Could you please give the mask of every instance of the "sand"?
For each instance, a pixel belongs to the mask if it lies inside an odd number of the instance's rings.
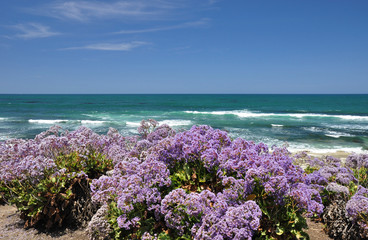
[[[23,226],[24,222],[20,218],[20,214],[14,206],[6,205],[0,205],[0,240],[19,240],[17,239],[25,240],[50,240],[54,239],[63,240],[88,240],[87,234],[86,234],[84,229],[74,231],[66,230],[60,233],[43,233],[36,230],[32,228],[28,229],[24,229]]]

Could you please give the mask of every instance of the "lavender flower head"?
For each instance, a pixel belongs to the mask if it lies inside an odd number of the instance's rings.
[[[347,197],[349,194],[349,189],[346,187],[338,184],[334,182],[332,182],[327,185],[326,190],[330,192],[339,193],[345,194]]]
[[[365,188],[359,185],[358,190],[354,196],[347,202],[346,207],[347,216],[348,216],[358,223],[363,229],[368,230],[368,189]]]
[[[346,166],[351,168],[354,169],[359,169],[362,167],[368,168],[368,154],[352,154],[354,155],[349,155],[346,159]]]

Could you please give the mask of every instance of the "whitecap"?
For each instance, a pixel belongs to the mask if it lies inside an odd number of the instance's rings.
[[[333,148],[320,148],[308,146],[305,147],[301,146],[291,146],[293,147],[288,147],[288,150],[293,153],[305,151],[311,154],[315,153],[316,154],[330,154],[339,152],[354,153],[360,154],[365,153],[365,154],[368,153],[368,151],[360,147],[342,147],[338,146]]]
[[[310,113],[271,113],[253,112],[246,110],[233,110],[231,111],[183,111],[186,113],[191,114],[224,115],[235,115],[242,118],[247,118],[268,117],[291,117],[300,119],[303,118],[307,117],[312,118],[312,117],[317,118],[339,118],[345,120],[364,120],[364,121],[368,120],[368,116],[348,115],[330,115],[326,114]]]
[[[271,124],[272,127],[281,128],[285,125],[277,124]]]
[[[304,127],[301,129],[308,131],[316,133],[324,132],[325,130],[321,128],[315,127]]]
[[[185,113],[194,114],[202,114],[221,115],[235,115],[239,117],[245,118],[250,117],[256,118],[257,117],[270,116],[274,116],[277,114],[271,113],[260,113],[252,112],[245,110],[235,110],[231,111],[212,111],[208,112],[204,111],[200,112],[201,111],[184,111]]]
[[[363,130],[368,130],[368,125],[363,125],[351,124],[347,124],[335,125],[323,124],[327,127],[335,129],[352,130],[357,130],[355,131],[360,130],[360,131]]]
[[[37,120],[33,119],[29,119],[28,121],[29,123],[44,124],[49,124],[64,123],[68,122],[68,120],[59,120],[61,119],[55,120],[43,120],[39,119]]]
[[[328,132],[324,135],[326,136],[334,138],[347,137],[353,137],[355,136],[347,133],[338,132],[334,131],[326,131]]]
[[[100,125],[105,123],[105,121],[93,120],[81,120],[81,123],[84,125]]]
[[[190,125],[193,123],[189,120],[162,120],[164,121],[159,121],[159,124],[162,125],[162,124],[166,124],[172,127],[177,126],[183,126]]]
[[[127,127],[128,126],[135,127],[139,127],[141,124],[141,122],[128,122],[130,121],[126,122]]]

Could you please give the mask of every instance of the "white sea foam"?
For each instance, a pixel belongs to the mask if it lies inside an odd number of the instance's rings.
[[[335,138],[339,138],[344,135],[334,134],[326,134],[324,135],[330,137]]]
[[[368,151],[363,149],[364,148],[356,147],[345,147],[325,148],[318,148],[307,146],[309,147],[294,146],[292,147],[288,147],[288,149],[289,151],[294,153],[299,152],[306,151],[310,153],[323,154],[328,154],[340,152],[355,153],[359,154],[366,153],[364,154],[368,153]]]
[[[105,121],[93,120],[81,120],[82,125],[100,125],[105,123]]]
[[[128,126],[135,127],[139,127],[140,126],[140,122],[128,122],[130,121],[126,122],[127,127]]]
[[[277,124],[271,124],[272,127],[280,128],[284,126],[285,125]]]
[[[59,120],[61,119],[55,120],[43,120],[39,119],[37,120],[33,119],[29,119],[28,121],[29,123],[44,124],[49,124],[64,123],[68,122],[68,120]]]
[[[324,135],[326,136],[335,138],[346,137],[353,137],[355,136],[347,133],[332,131],[326,131],[328,132]]]
[[[4,141],[9,139],[9,137],[5,136],[0,136],[0,141]]]
[[[252,112],[245,110],[236,110],[232,111],[214,111],[208,112],[190,111],[185,111],[186,113],[195,114],[202,114],[221,115],[235,115],[239,117],[246,118],[252,118],[268,116],[274,116],[277,114],[271,113],[260,113]]]
[[[159,124],[162,125],[162,124],[166,124],[172,127],[177,126],[183,126],[190,125],[193,123],[189,120],[162,120],[164,121],[159,121]]]
[[[193,123],[189,120],[163,120],[158,122],[160,125],[165,124],[169,125],[170,127],[181,126],[191,125]],[[142,122],[132,122],[128,121],[127,123],[126,121],[126,125],[132,127],[139,127],[141,123]]]
[[[198,114],[225,115],[235,115],[242,118],[248,118],[269,117],[291,117],[300,119],[303,118],[307,117],[312,118],[312,117],[317,118],[339,118],[345,120],[355,120],[368,121],[368,116],[346,115],[330,115],[326,114],[308,113],[271,113],[253,112],[246,110],[234,110],[232,111],[185,111],[185,113],[194,114]]]
[[[4,118],[0,117],[0,121],[4,121],[8,120],[8,118]]]
[[[347,133],[335,131],[325,129],[316,127],[304,127],[303,130],[309,131],[315,133],[322,133],[326,136],[334,138],[347,137],[354,137],[354,135]]]
[[[321,128],[315,127],[303,127],[302,129],[310,132],[319,133],[324,132],[325,130]]]
[[[81,114],[81,115],[89,117],[95,117],[95,115],[91,114]]]
[[[289,116],[299,118],[310,117],[327,118],[339,118],[345,120],[361,120],[365,121],[368,120],[368,116],[347,115],[332,115],[324,114],[304,113],[300,113],[295,114],[284,114]],[[278,114],[276,115],[280,115],[282,114]]]
[[[324,125],[324,126],[335,129],[352,130],[359,131],[364,130],[368,130],[368,125],[364,125],[350,124],[333,125],[322,124]]]

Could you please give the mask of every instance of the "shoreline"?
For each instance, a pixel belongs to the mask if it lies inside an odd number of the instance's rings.
[[[293,151],[288,150],[293,154],[293,155],[302,153],[306,153],[308,156],[320,158],[327,156],[331,156],[342,160],[344,161],[348,156],[355,154],[363,154],[366,152],[349,152],[342,150],[330,151],[322,152],[318,152],[311,150]]]

